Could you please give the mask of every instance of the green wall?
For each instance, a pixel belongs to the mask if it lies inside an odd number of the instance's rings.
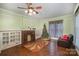
[[[50,21],[63,20],[63,27],[64,31],[63,29],[63,34],[74,34],[74,22],[73,15],[63,15],[65,16],[61,16],[53,18],[46,19],[42,19],[39,21],[37,21],[37,25],[36,26],[38,27],[39,31],[41,31],[39,35],[41,35],[43,26],[45,23],[47,25],[47,29],[49,29],[49,21]]]
[[[21,29],[22,27],[22,16],[19,15],[15,13],[2,9],[0,9],[0,30],[6,30],[17,29]]]
[[[72,33],[73,35],[74,31],[74,24],[73,15],[66,15],[53,18],[45,19],[29,19],[29,18],[18,14],[7,10],[1,9],[0,10],[0,30],[5,30],[16,29],[14,30],[18,29],[16,30],[28,29],[28,26],[32,28],[36,28],[36,36],[39,37],[41,36],[43,25],[46,24],[48,29],[49,27],[49,23],[47,22],[52,21],[59,20],[63,20],[63,25],[64,27],[63,34],[68,34]]]
[[[63,25],[64,31],[63,29],[63,34],[73,34],[74,32],[74,22],[73,15],[66,15],[64,16],[56,17],[48,20],[52,21],[59,20],[63,20]]]

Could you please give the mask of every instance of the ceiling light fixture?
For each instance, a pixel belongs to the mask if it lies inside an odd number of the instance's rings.
[[[36,12],[36,11],[32,9],[27,9],[29,10],[25,10],[25,14],[26,13],[31,16],[32,15],[38,14],[38,12]]]
[[[31,16],[32,14],[33,13],[29,13],[27,14]]]
[[[25,3],[27,4],[27,8],[25,7],[17,7],[20,9],[25,9],[25,13],[29,15],[34,15],[38,14],[38,11],[36,10],[41,9],[41,6],[34,7],[32,4],[33,3]]]
[[[28,13],[27,9],[26,11],[25,9],[25,13]]]
[[[29,9],[29,12],[33,12],[33,10],[31,9]]]

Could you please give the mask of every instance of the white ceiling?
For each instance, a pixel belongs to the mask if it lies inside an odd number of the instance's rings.
[[[22,3],[0,3],[0,8],[4,8],[5,9],[10,10],[19,14],[30,17],[35,18],[48,18],[60,16],[68,14],[72,14],[74,10],[74,8],[76,4],[72,3],[33,3],[34,7],[37,6],[42,6],[42,9],[39,11],[40,10],[36,10],[40,12],[39,13],[39,14],[31,16],[27,16],[29,15],[25,14],[24,9],[19,9],[16,7],[23,6],[21,7],[26,7],[26,4]]]

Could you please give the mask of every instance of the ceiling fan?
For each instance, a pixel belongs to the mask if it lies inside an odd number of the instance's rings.
[[[30,15],[37,14],[40,13],[36,10],[43,8],[40,6],[38,6],[34,7],[32,3],[26,3],[26,7],[17,7],[20,9],[25,9],[25,13],[28,13]]]

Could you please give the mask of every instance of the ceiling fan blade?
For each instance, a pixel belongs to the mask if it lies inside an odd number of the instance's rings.
[[[36,9],[42,9],[42,7],[41,6],[37,6],[37,7],[34,8]]]
[[[37,11],[33,9],[33,11],[35,11],[37,15],[39,13]]]
[[[37,10],[36,13],[38,14]]]
[[[23,7],[18,7],[16,8],[23,9],[28,9]]]

